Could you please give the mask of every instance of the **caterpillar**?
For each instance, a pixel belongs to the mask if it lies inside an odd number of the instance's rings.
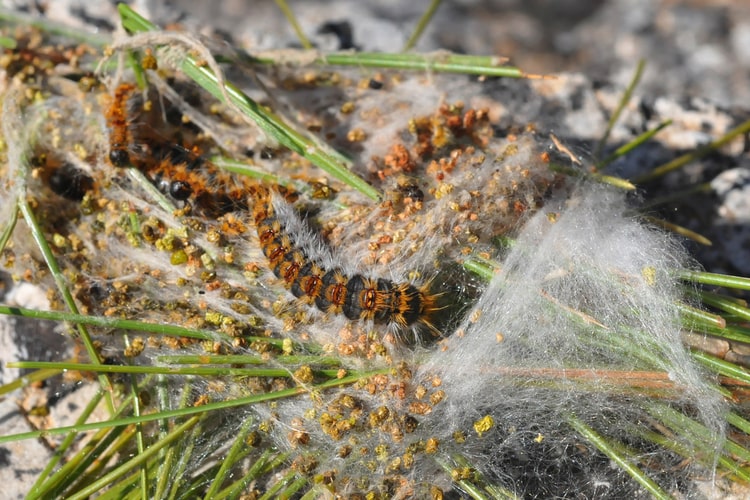
[[[109,159],[112,164],[117,167],[126,167],[130,162],[130,156],[128,150],[131,140],[129,128],[129,120],[127,114],[127,102],[131,94],[135,89],[135,85],[128,83],[123,83],[118,86],[115,91],[106,114],[107,125],[110,130],[109,142],[110,141]]]
[[[247,192],[255,182],[244,176],[234,175],[217,167],[212,163],[195,152],[173,145],[166,151],[162,151],[163,148],[156,148],[154,154],[163,158],[157,164],[147,167],[146,172],[156,186],[162,191],[178,201],[191,202],[203,215],[216,216],[239,210],[247,210]]]
[[[93,178],[80,169],[68,162],[63,162],[55,169],[51,173],[49,177],[49,185],[53,192],[63,197],[73,201],[81,201],[84,197],[86,193],[94,188],[94,182]]]
[[[239,209],[246,209],[246,193],[249,181],[241,176],[233,176],[229,173],[217,168],[198,153],[195,148],[187,149],[160,136],[149,121],[156,113],[146,113],[141,119],[138,128],[138,137],[134,137],[131,120],[128,114],[128,103],[135,88],[134,84],[124,83],[117,87],[111,98],[110,105],[106,112],[107,124],[110,130],[109,141],[109,162],[116,167],[132,166],[142,171],[160,191],[171,196],[174,200],[188,203],[188,199],[206,215],[219,215]],[[165,114],[171,110],[164,109]]]
[[[320,249],[310,249],[310,232],[300,228],[301,222],[292,220],[282,207],[283,200],[270,188],[258,185],[251,191],[253,217],[262,250],[274,274],[283,281],[284,285],[296,297],[326,313],[343,315],[350,320],[365,320],[403,330],[410,328],[426,329],[437,336],[441,336],[435,321],[435,314],[441,309],[438,299],[440,295],[431,292],[429,285],[417,286],[410,283],[399,283],[388,279],[367,277],[361,274],[348,275],[339,267],[316,261],[310,257],[312,253],[321,253]],[[331,264],[334,259],[323,258]]]
[[[40,178],[46,182],[52,192],[69,200],[79,202],[83,199],[86,193],[93,190],[95,186],[94,179],[83,170],[68,161],[62,160],[54,155],[45,152],[35,155],[32,159],[32,163],[39,173]]]

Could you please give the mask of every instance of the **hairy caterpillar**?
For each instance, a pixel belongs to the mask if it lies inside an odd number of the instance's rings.
[[[135,85],[128,83],[123,83],[118,86],[115,91],[106,114],[107,125],[110,130],[110,134],[109,138],[110,142],[109,160],[115,167],[124,167],[128,165],[130,161],[130,156],[128,151],[131,141],[127,112],[127,102],[131,94],[135,89]]]
[[[154,165],[148,167],[147,172],[153,183],[163,192],[168,194],[177,201],[190,201],[203,215],[216,216],[238,210],[248,210],[246,192],[256,183],[247,177],[234,175],[220,169],[204,158],[191,151],[174,145],[167,151],[156,150],[156,154],[164,158]]]
[[[178,201],[189,201],[205,215],[219,215],[235,210],[248,208],[246,193],[252,182],[245,177],[236,176],[217,168],[198,153],[196,147],[187,148],[166,139],[153,126],[152,121],[162,119],[157,112],[145,113],[139,121],[136,134],[131,128],[133,124],[128,114],[128,105],[136,88],[133,84],[123,83],[115,89],[106,112],[107,124],[110,130],[108,158],[111,164],[117,167],[133,166],[142,171],[159,190]],[[163,114],[169,114],[170,108],[159,108]]]
[[[50,164],[57,163],[52,160],[48,160],[46,169],[47,171],[48,183],[52,191],[65,198],[74,201],[81,201],[87,192],[94,189],[94,179],[81,169],[68,162],[63,161],[51,168]]]
[[[388,279],[367,277],[360,274],[347,275],[343,270],[331,264],[331,258],[328,263],[316,262],[310,254],[317,251],[305,247],[305,240],[310,240],[310,235],[294,227],[299,225],[286,214],[281,215],[272,189],[258,185],[252,191],[252,216],[256,227],[262,250],[269,262],[269,266],[276,276],[281,279],[292,294],[326,313],[341,314],[351,320],[368,320],[377,324],[392,325],[399,329],[422,327],[439,336],[439,331],[434,322],[434,314],[441,309],[438,303],[439,294],[432,293],[427,285],[419,287],[409,283],[398,283]]]

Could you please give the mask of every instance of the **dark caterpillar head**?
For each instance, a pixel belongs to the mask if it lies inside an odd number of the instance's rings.
[[[432,298],[432,308],[429,317],[430,324],[426,330],[431,330],[433,335],[438,331],[441,337],[448,336],[461,322],[482,293],[485,283],[470,273],[459,264],[455,262],[451,263],[445,263],[434,277],[422,287],[424,294]]]
[[[170,195],[176,200],[180,201],[184,201],[188,199],[193,193],[192,187],[187,182],[183,181],[175,180],[170,183],[168,190]]]
[[[118,144],[113,144],[109,154],[109,159],[112,164],[116,167],[121,167],[119,168],[127,167],[130,163],[130,156],[128,152],[125,147]]]

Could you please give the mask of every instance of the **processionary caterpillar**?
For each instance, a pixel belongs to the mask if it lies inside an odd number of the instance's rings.
[[[418,287],[410,283],[398,283],[388,279],[367,277],[360,274],[347,275],[341,268],[333,266],[326,269],[326,265],[315,261],[304,247],[303,239],[307,239],[308,234],[292,235],[288,216],[280,217],[275,207],[273,190],[264,186],[259,186],[253,190],[253,217],[257,230],[262,250],[273,272],[295,296],[327,313],[340,314],[351,320],[368,320],[378,324],[393,325],[399,329],[424,327],[434,333],[440,335],[434,323],[434,314],[441,309],[438,304],[438,294],[431,293],[427,285]]]
[[[123,83],[116,88],[109,107],[106,113],[107,124],[110,129],[110,146],[109,159],[112,164],[117,167],[124,167],[128,165],[130,161],[130,157],[128,149],[132,143],[130,133],[127,112],[127,102],[131,94],[136,88],[133,84],[127,83]]]

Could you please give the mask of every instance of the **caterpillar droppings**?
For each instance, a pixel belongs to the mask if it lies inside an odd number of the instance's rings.
[[[309,235],[294,235],[287,217],[280,217],[275,208],[273,190],[264,186],[258,186],[252,190],[252,214],[262,250],[274,274],[283,281],[284,285],[296,297],[325,313],[342,315],[351,320],[371,321],[376,324],[392,326],[397,330],[404,330],[409,328],[426,329],[436,336],[441,335],[435,323],[435,315],[441,308],[438,299],[440,295],[430,291],[429,285],[417,286],[410,283],[399,283],[388,279],[367,277],[361,274],[348,274],[333,264],[315,262],[309,249],[304,248]]]

